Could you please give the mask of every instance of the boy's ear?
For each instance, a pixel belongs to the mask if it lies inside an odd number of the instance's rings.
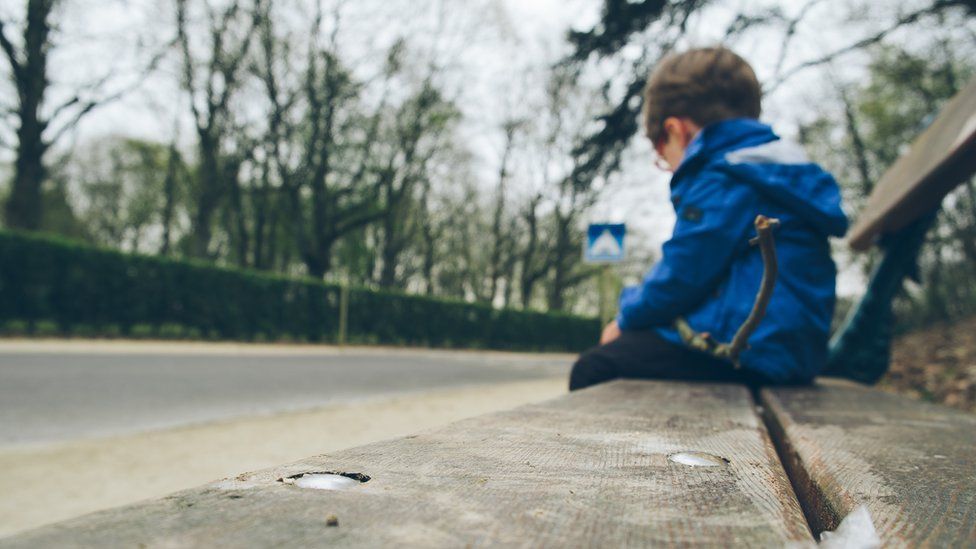
[[[662,124],[667,140],[679,139],[682,133],[682,124],[680,119],[676,117],[667,117]]]
[[[700,127],[693,121],[689,118],[669,117],[664,120],[663,127],[668,140],[673,140],[682,147],[686,147],[699,131]]]

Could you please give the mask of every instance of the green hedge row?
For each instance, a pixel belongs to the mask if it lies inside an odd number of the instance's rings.
[[[134,327],[149,327],[157,334],[174,325],[184,333],[206,338],[248,340],[335,341],[337,333],[340,287],[309,279],[294,279],[265,273],[217,267],[196,262],[128,254],[96,248],[44,235],[0,231],[0,325],[23,321],[30,329],[42,322],[54,323],[63,334],[81,330],[96,334],[111,333],[130,334]],[[349,294],[348,338],[353,342],[444,347],[578,351],[592,344],[599,332],[598,320],[567,315],[494,309],[483,305],[355,288]]]

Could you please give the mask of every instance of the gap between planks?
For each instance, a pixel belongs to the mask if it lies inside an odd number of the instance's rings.
[[[760,418],[764,424],[782,466],[791,485],[794,495],[799,503],[805,519],[815,539],[819,539],[822,532],[836,530],[843,517],[839,517],[820,488],[813,481],[803,465],[801,460],[789,443],[784,427],[769,406],[765,405],[760,394],[761,388],[749,387],[751,397]]]

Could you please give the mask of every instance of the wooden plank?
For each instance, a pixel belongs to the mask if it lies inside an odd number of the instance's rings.
[[[812,388],[779,388],[762,390],[762,399],[768,423],[815,531],[830,530],[859,504],[866,504],[885,547],[914,546],[948,547],[957,546],[976,546],[976,415],[966,413],[850,384],[821,384]]]
[[[850,246],[857,250],[866,250],[882,235],[896,231],[938,206],[947,193],[976,172],[976,79],[974,79],[945,106],[935,120],[913,143],[908,153],[899,158],[876,185],[850,234]]]
[[[500,545],[544,547],[682,545],[784,546],[787,542],[812,540],[800,508],[747,390],[740,386],[618,381],[538,404],[466,420],[441,429],[322,456],[186,491],[158,501],[98,513],[37,530],[0,542],[5,547],[75,546],[147,546],[151,547],[222,546],[443,546]],[[369,474],[373,480],[344,491],[311,490],[275,481],[279,478],[312,471],[342,471]],[[713,468],[676,464],[667,456],[680,451],[706,452],[729,460]]]

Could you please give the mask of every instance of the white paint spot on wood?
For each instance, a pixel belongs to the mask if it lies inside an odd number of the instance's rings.
[[[287,484],[291,484],[301,488],[325,490],[346,490],[357,486],[370,480],[369,476],[359,473],[331,472],[307,472],[279,479],[279,481]]]
[[[728,460],[721,457],[702,452],[688,451],[674,453],[668,456],[669,460],[675,463],[691,466],[706,467],[714,467],[723,466],[728,464]]]

